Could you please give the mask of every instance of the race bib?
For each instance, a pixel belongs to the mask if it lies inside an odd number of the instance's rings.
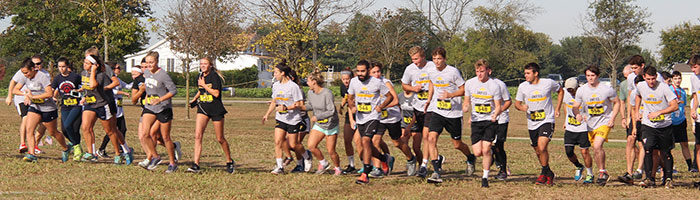
[[[146,105],[147,104],[147,100],[146,99],[142,99],[141,102],[142,105]]]
[[[208,103],[213,101],[213,96],[209,94],[204,94],[199,96],[199,101],[202,102]]]
[[[603,106],[588,106],[588,114],[591,116],[599,116],[603,114],[604,113],[604,109]]]
[[[119,100],[118,98],[116,102],[118,107],[123,107],[122,99],[120,97]]]
[[[372,107],[370,103],[359,103],[358,102],[357,107],[358,112],[363,113],[370,113],[372,111]]]
[[[572,116],[567,116],[567,123],[574,126],[578,126],[582,124],[580,122],[576,120],[576,118]]]
[[[35,104],[42,104],[46,101],[43,99],[31,99],[30,101]]]
[[[86,96],[85,98],[85,102],[89,104],[95,103],[96,101],[96,100],[95,96]]]
[[[699,113],[700,115],[700,107],[698,107],[696,111],[698,115]]]
[[[427,100],[428,98],[428,93],[430,92],[426,91],[423,90],[417,93],[417,98],[420,100]]]
[[[664,120],[665,118],[665,116],[664,115],[660,115],[654,118],[650,119],[651,122],[660,122]]]
[[[151,104],[154,100],[159,99],[159,96],[155,95],[151,95],[153,96],[147,96],[146,101],[147,104]]]
[[[413,118],[411,117],[403,117],[403,121],[407,124],[410,124],[413,120]]]
[[[387,118],[388,116],[388,111],[386,110],[382,110],[381,115],[380,114],[381,118]]]
[[[451,100],[447,99],[445,100],[437,100],[437,108],[441,110],[451,110],[452,107]]]
[[[538,111],[533,111],[529,112],[529,117],[531,121],[543,121],[545,118],[545,114],[544,110],[536,110]]]
[[[322,120],[318,120],[317,123],[322,124],[326,124],[331,121],[328,119],[324,119]]]
[[[77,105],[78,103],[77,99],[73,98],[68,98],[63,100],[63,104],[66,106],[70,106]]]
[[[492,112],[492,108],[490,104],[475,104],[474,107],[474,111],[481,114],[487,114]]]

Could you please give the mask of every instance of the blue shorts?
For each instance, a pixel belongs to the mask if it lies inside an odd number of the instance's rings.
[[[313,128],[313,130],[316,130],[326,135],[326,136],[337,135],[339,131],[339,129],[337,125],[335,128],[328,130],[322,128],[317,125],[314,125]]]

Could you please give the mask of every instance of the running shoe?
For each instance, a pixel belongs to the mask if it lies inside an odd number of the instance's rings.
[[[641,180],[642,178],[642,173],[640,171],[636,171],[631,174],[633,175],[631,175],[634,180]]]
[[[507,172],[502,171],[498,171],[500,172],[496,175],[496,179],[503,181],[505,181],[507,178],[508,177]]]
[[[285,158],[283,162],[283,166],[287,166],[293,162],[294,160],[294,159],[290,157],[286,157],[288,158]]]
[[[343,174],[351,174],[355,172],[355,170],[358,170],[354,167],[349,165],[347,165],[345,170],[342,171]]]
[[[541,174],[541,176],[540,174],[536,180],[535,184],[538,185],[542,185],[546,183],[547,179],[547,177],[543,174]]]
[[[635,184],[634,183],[632,176],[629,173],[625,172],[625,174],[621,176],[618,176],[618,179],[619,181],[629,185]]]
[[[369,173],[369,177],[374,178],[382,178],[384,175],[382,171],[383,170],[381,170],[377,168],[373,168],[373,170]]]
[[[276,168],[272,170],[271,173],[277,175],[281,175],[285,174],[284,169],[282,168],[274,167]]]
[[[488,180],[487,178],[482,178],[481,181],[481,187],[486,188],[488,188],[489,187]]]
[[[407,176],[414,176],[416,173],[416,166],[417,162],[415,157],[411,160],[407,161],[406,167],[407,171]]]
[[[639,183],[640,186],[644,188],[649,188],[654,187],[656,186],[655,181],[651,180],[647,178],[647,179],[644,180]]]
[[[97,151],[95,155],[100,158],[104,158],[109,159],[110,157],[106,152],[104,149],[101,149]]]
[[[62,151],[62,154],[61,161],[64,163],[68,161],[70,154],[70,148],[64,151]]]
[[[27,162],[37,162],[37,157],[33,155],[29,154],[26,154],[23,158],[24,161]]]
[[[425,167],[421,166],[416,174],[416,176],[423,178],[425,178],[427,175],[427,167]]]
[[[316,172],[314,173],[317,174],[323,174],[329,169],[331,168],[330,163],[327,163],[325,166],[320,164],[319,163],[318,168]]]
[[[178,141],[177,141],[172,144],[174,144],[174,148],[175,162],[179,161],[180,157],[181,159],[182,154],[181,147],[181,143]]]
[[[599,176],[596,182],[601,186],[605,186],[609,180],[610,178],[609,174],[605,171],[601,171],[603,172],[599,172]]]
[[[662,184],[665,186],[666,189],[671,189],[675,186],[673,186],[673,182],[671,178],[667,178],[665,179],[664,180]]]
[[[475,170],[475,168],[474,163],[467,161],[464,162],[467,164],[467,167],[465,171],[465,175],[468,176],[472,176]]]
[[[122,163],[122,156],[120,155],[115,155],[114,160],[114,164],[119,165]]]
[[[81,161],[84,162],[93,162],[93,163],[98,161],[98,159],[91,154],[90,153],[86,153],[82,156]]]
[[[343,174],[343,172],[339,167],[335,167],[337,168],[334,168],[334,175],[337,176]]]
[[[150,160],[146,158],[147,159],[145,159],[137,164],[139,165],[137,166],[143,167],[141,168],[147,169],[150,163]]]
[[[201,172],[200,171],[200,167],[196,164],[192,164],[192,166],[186,170],[186,172],[197,173]]]
[[[155,170],[160,163],[161,162],[161,158],[159,157],[154,157],[156,158],[152,158],[152,159],[147,167],[147,170]]]
[[[575,171],[575,173],[574,180],[577,181],[581,180],[582,176],[583,167],[577,167]]]
[[[300,165],[296,165],[296,167],[292,169],[294,170],[290,171],[290,173],[299,173],[304,172],[304,166]]]
[[[131,165],[133,161],[133,149],[130,149],[130,152],[126,153],[123,154],[125,159],[125,164],[127,165]]]
[[[382,172],[386,175],[388,175],[390,173],[390,169],[389,166],[387,162],[381,162],[381,164],[380,164]],[[388,161],[388,158],[387,159]]]
[[[438,160],[441,164],[445,164],[444,163],[446,159],[443,155],[438,155]]]
[[[360,174],[364,173],[364,168],[363,167],[361,168],[355,173]]]
[[[28,150],[27,146],[23,143],[19,145],[19,153],[22,154],[26,153]]]
[[[366,173],[362,173],[360,177],[357,178],[359,179],[356,179],[355,183],[358,184],[368,184],[369,182],[369,178],[367,174]]]
[[[178,169],[177,164],[170,164],[169,166],[168,164],[168,169],[164,172],[167,173],[174,173],[177,169],[177,167]]]
[[[435,172],[431,175],[431,177],[427,179],[427,182],[430,183],[441,183],[444,181],[441,178],[439,173]]]
[[[698,171],[699,170],[695,167],[693,167],[689,169],[689,172],[693,173],[697,173]]]
[[[544,183],[548,186],[553,186],[554,184],[555,174],[553,173],[551,173],[551,175],[546,177],[546,183]]]
[[[35,154],[39,154],[43,153],[43,151],[37,147],[35,145],[35,149],[33,150],[35,150]]]
[[[592,175],[588,174],[587,173],[586,177],[583,182],[585,184],[589,184],[593,183],[593,179],[594,179]]]
[[[73,160],[76,161],[80,161],[81,158],[83,153],[82,150],[81,146],[79,145],[74,145],[73,148]]]
[[[53,140],[51,136],[47,136],[44,138],[44,142],[48,144],[48,145],[52,145],[53,144]]]
[[[232,173],[236,172],[235,171],[235,162],[233,161],[226,163],[226,171],[231,174]]]
[[[387,159],[386,163],[387,163],[388,170],[385,173],[387,176],[390,175],[390,174],[393,170],[394,165],[395,161],[395,157],[391,156],[392,155],[387,155],[386,159]]]
[[[310,151],[308,150],[305,151],[306,159],[304,159],[304,172],[310,172],[310,171],[312,167],[312,156]]]

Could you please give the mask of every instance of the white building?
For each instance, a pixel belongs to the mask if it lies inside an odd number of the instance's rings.
[[[691,69],[689,65],[684,63],[678,63],[673,65],[672,69],[674,70],[672,71],[679,71],[681,74],[682,79],[681,84],[681,88],[685,89],[687,93],[689,91],[691,86],[690,81],[691,76],[695,75],[694,74]],[[690,96],[690,94],[687,95]]]

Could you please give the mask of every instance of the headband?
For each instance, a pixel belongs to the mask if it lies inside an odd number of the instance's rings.
[[[92,64],[97,64],[97,61],[92,57],[88,55],[85,59],[89,60]]]
[[[133,71],[141,73],[143,73],[141,70],[141,69],[134,67],[133,66],[131,71],[133,72]]]

